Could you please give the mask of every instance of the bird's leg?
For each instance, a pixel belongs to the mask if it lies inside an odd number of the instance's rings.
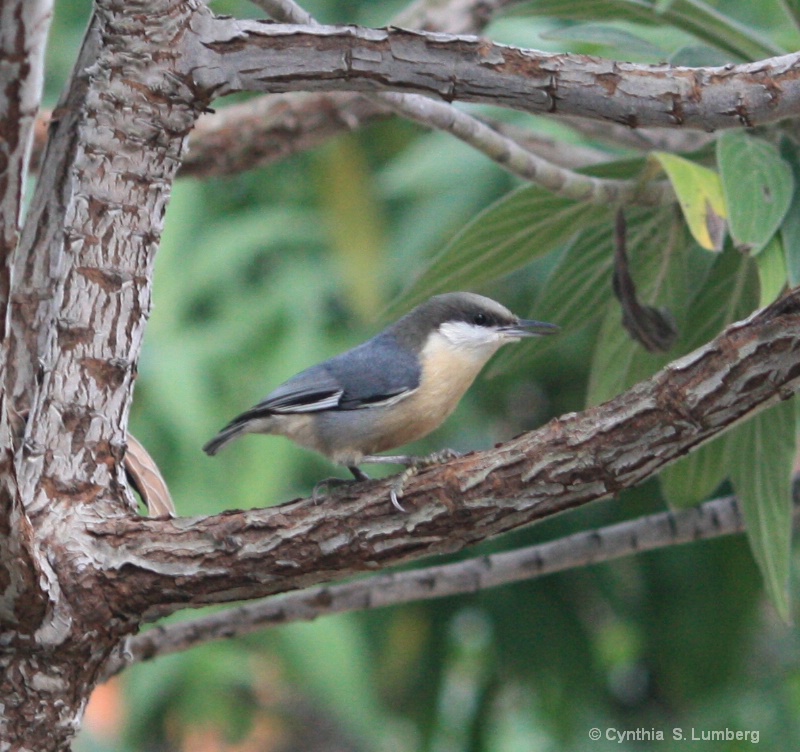
[[[361,458],[360,463],[387,464],[396,464],[405,465],[406,469],[398,475],[391,487],[390,498],[393,506],[401,512],[406,511],[399,501],[403,494],[404,487],[408,480],[424,468],[443,463],[461,456],[460,452],[450,449],[445,449],[423,457],[404,455],[368,455]]]
[[[348,465],[347,467],[349,471],[354,475],[355,480],[360,482],[370,480],[370,478],[368,475],[355,465]]]
[[[369,476],[357,467],[348,465],[348,469],[354,475],[354,480],[343,479],[336,477],[329,477],[318,482],[315,486],[312,493],[312,499],[316,505],[321,496],[321,490],[324,486],[326,496],[330,494],[331,489],[339,486],[352,484],[354,482],[360,482],[370,480]]]

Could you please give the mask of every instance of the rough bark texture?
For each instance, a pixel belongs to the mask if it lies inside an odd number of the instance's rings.
[[[18,228],[23,190],[43,76],[44,47],[52,9],[51,2],[30,0],[0,1],[0,343],[6,339],[12,256],[18,241]],[[44,601],[36,584],[38,569],[31,530],[23,511],[17,488],[13,465],[12,426],[8,401],[4,390],[0,387],[0,622],[18,623],[43,617]],[[0,347],[0,385],[5,382],[7,350]]]
[[[27,517],[17,530],[30,528],[37,555],[38,595],[47,599],[48,610],[43,619],[40,610],[18,625],[0,657],[0,749],[62,749],[74,734],[91,687],[111,645],[133,626],[126,616],[115,613],[101,592],[86,586],[86,573],[60,571],[76,510],[88,506],[103,515],[121,515],[127,509],[120,465],[125,439],[127,412],[143,328],[150,308],[150,276],[171,182],[180,160],[183,141],[204,103],[178,76],[168,75],[192,5],[166,1],[152,17],[153,4],[110,3],[98,10],[70,87],[58,108],[37,191],[15,258],[15,274],[21,283],[12,290],[11,332],[7,344],[10,364],[4,389],[15,415],[28,415],[14,463],[20,498]],[[4,608],[17,612],[22,599],[6,593]]]
[[[217,19],[200,0],[101,0],[68,88],[55,111],[33,203],[18,241],[16,228],[36,87],[42,31],[31,19],[47,16],[45,1],[0,2],[0,84],[0,132],[5,140],[0,176],[0,300],[4,330],[0,365],[0,750],[67,750],[85,703],[113,649],[145,620],[184,607],[280,592],[437,553],[448,552],[639,482],[741,419],[797,391],[800,374],[800,295],[799,291],[612,402],[580,415],[570,415],[496,448],[421,473],[407,483],[404,501],[411,514],[397,514],[389,504],[387,482],[352,487],[321,504],[300,500],[277,508],[169,521],[143,520],[132,515],[122,467],[128,410],[143,332],[150,309],[150,279],[171,185],[183,157],[186,136],[213,97],[232,91],[348,90],[420,91],[439,98],[494,102],[539,112],[570,113],[636,125],[648,123],[709,129],[774,120],[800,111],[795,55],[746,66],[704,70],[622,65],[582,57],[540,55],[479,40],[396,30],[314,29]],[[478,5],[452,0],[474,24]]]
[[[417,569],[377,574],[334,585],[324,585],[265,599],[182,622],[155,627],[124,641],[106,666],[106,676],[111,677],[133,663],[147,661],[212,641],[246,635],[258,630],[299,621],[309,621],[327,615],[378,608],[475,592],[515,582],[526,581],[560,571],[602,563],[647,551],[744,532],[745,528],[742,510],[735,496],[708,501],[696,508],[663,512],[509,551],[481,556],[452,563],[426,566]],[[795,515],[800,517],[800,503],[795,500]]]
[[[129,518],[87,523],[86,539],[74,540],[71,561],[108,579],[100,589],[119,596],[117,607],[152,617],[165,615],[179,608],[267,595],[308,586],[360,571],[382,568],[435,554],[448,553],[564,510],[609,496],[637,484],[742,419],[793,394],[800,385],[800,289],[747,322],[735,324],[713,342],[674,363],[649,380],[601,406],[557,419],[537,431],[525,434],[490,451],[471,454],[422,473],[408,482],[403,502],[410,514],[397,514],[389,502],[386,481],[353,486],[318,505],[309,498],[269,509],[226,513],[206,518],[160,521]]]
[[[538,114],[573,115],[611,121],[633,128],[652,126],[681,127],[708,130],[758,125],[797,115],[800,111],[800,52],[754,63],[704,68],[684,68],[667,65],[635,65],[580,55],[550,54],[498,45],[485,39],[393,29],[378,30],[349,27],[309,27],[211,18],[210,14],[197,14],[192,25],[198,47],[187,56],[199,86],[212,92],[250,91],[283,92],[301,90],[397,91],[417,93],[444,100],[488,103]]]

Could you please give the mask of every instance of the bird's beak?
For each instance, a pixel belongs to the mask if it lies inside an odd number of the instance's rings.
[[[500,330],[502,334],[510,338],[525,337],[533,337],[553,334],[559,331],[560,327],[550,323],[533,320],[519,320],[517,324],[504,327]]]

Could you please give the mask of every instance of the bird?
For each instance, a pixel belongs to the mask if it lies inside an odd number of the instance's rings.
[[[247,434],[281,435],[347,468],[358,482],[369,479],[359,465],[370,463],[406,465],[407,469],[391,490],[392,505],[404,511],[398,500],[404,482],[419,468],[456,454],[448,450],[427,458],[379,454],[413,442],[431,433],[452,413],[487,361],[502,346],[535,336],[553,334],[560,327],[546,322],[521,319],[500,303],[472,292],[450,292],[431,297],[369,340],[291,377],[251,408],[232,419],[202,449],[211,457],[231,442]]]

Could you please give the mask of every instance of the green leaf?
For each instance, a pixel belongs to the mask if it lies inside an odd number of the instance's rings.
[[[541,297],[536,306],[537,315],[543,315],[557,321],[562,328],[579,329],[597,316],[609,294],[613,256],[610,251],[613,240],[613,228],[610,214],[605,222],[583,230],[571,245],[548,279]]]
[[[680,330],[682,315],[688,303],[687,256],[690,241],[680,216],[671,208],[643,211],[637,216],[628,216],[627,247],[631,271],[641,304],[666,308],[679,319],[677,323]],[[595,345],[587,400],[589,404],[596,404],[616,395],[633,384],[649,376],[675,357],[674,353],[649,353],[629,335],[622,325],[622,314],[618,301],[610,300],[605,307],[605,317]],[[610,246],[606,253],[613,255]]]
[[[755,257],[758,270],[760,286],[760,297],[759,306],[763,307],[774,301],[786,287],[787,279],[787,273],[786,260],[780,238],[775,234],[764,250]]]
[[[720,251],[723,247],[726,225],[726,210],[720,178],[714,171],[683,158],[669,153],[657,152],[652,155],[660,164],[667,174],[678,197],[680,205],[689,228],[699,245],[706,250]]]
[[[459,233],[430,264],[416,281],[392,306],[389,312],[390,316],[439,292],[482,286],[492,280],[515,271],[529,262],[561,246],[579,231],[607,217],[607,209],[554,196],[538,186],[526,186],[512,192],[482,212]]]
[[[794,287],[800,283],[800,189],[800,157],[798,157],[798,146],[792,139],[784,138],[781,143],[780,151],[783,157],[791,167],[794,178],[795,189],[793,193],[792,200],[781,228],[781,237],[786,261],[787,275],[790,286]]]
[[[743,509],[750,546],[764,578],[767,590],[780,616],[787,622],[790,616],[788,584],[789,579],[792,525],[792,472],[796,449],[795,406],[794,401],[787,401],[759,414],[732,433],[729,443],[728,463],[731,470],[731,480]]]
[[[784,9],[796,28],[800,29],[800,0],[781,0],[781,4]]]
[[[567,249],[546,282],[542,293],[529,312],[531,317],[556,323],[565,331],[578,330],[604,314],[611,289],[611,277],[613,258],[613,223],[610,211],[605,221],[583,230]],[[504,348],[495,358],[489,370],[489,376],[517,369],[539,357],[558,341],[554,336],[540,339],[535,348]]]
[[[573,20],[604,20],[623,20],[662,26],[669,24],[737,58],[747,60],[757,60],[782,54],[785,50],[743,23],[739,22],[700,0],[674,0],[666,8],[664,3],[655,4],[644,0],[560,0],[536,0],[523,6],[522,12]]]
[[[687,353],[703,345],[718,335],[725,326],[750,314],[758,306],[758,281],[754,262],[751,257],[745,256],[728,247],[723,253],[717,256],[704,284],[694,297],[686,319],[692,325],[685,328],[685,337],[681,343],[681,351]]]
[[[781,223],[791,203],[794,187],[794,179],[791,168],[772,144],[742,132],[726,132],[720,136],[717,142],[717,158],[728,211],[731,236],[738,245],[756,253],[764,248]]]
[[[653,44],[647,40],[628,31],[614,27],[598,24],[576,24],[576,25],[550,30],[541,34],[542,39],[555,40],[566,40],[610,47],[625,51],[626,60],[629,56],[638,56],[662,60],[667,57],[667,52],[662,48]]]
[[[725,65],[730,63],[730,59],[729,55],[719,49],[703,45],[696,44],[682,47],[668,57],[668,61],[672,66],[691,67],[708,67]]]
[[[717,489],[727,476],[726,451],[727,442],[725,436],[701,447],[682,460],[666,468],[659,476],[662,494],[670,506],[679,508],[693,506],[706,499]]]

